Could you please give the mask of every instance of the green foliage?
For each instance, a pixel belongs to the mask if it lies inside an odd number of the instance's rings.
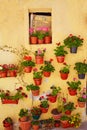
[[[34,71],[33,74],[33,78],[42,78],[42,72],[40,71]]]
[[[62,69],[61,67],[60,74],[61,72],[64,73],[69,73],[69,69],[70,67],[71,66],[68,65],[64,66]]]
[[[27,85],[26,88],[28,91],[33,90],[39,90],[40,88],[40,87],[33,84],[29,84],[31,85]]]
[[[82,84],[81,83],[80,81],[70,81],[72,82],[67,81],[67,85],[68,84],[70,88],[75,89],[81,90],[81,87],[78,86]]]
[[[8,123],[11,125],[13,124],[13,121],[11,117],[7,117],[3,120],[3,124]]]
[[[48,100],[44,99],[43,101],[42,99],[40,106],[46,108],[48,108],[49,104],[48,105]]]
[[[64,107],[64,111],[69,110],[71,111],[75,109],[74,104],[73,102],[69,102],[65,104]]]
[[[74,68],[78,73],[79,74],[83,74],[87,73],[87,64],[86,63],[78,62],[76,64],[75,62],[75,67]]]
[[[37,34],[38,39],[43,39],[45,35],[43,34],[45,33],[39,32],[38,31],[38,36]]]
[[[66,115],[62,115],[60,119],[60,120],[65,121],[65,120],[69,120],[69,117]]]
[[[34,125],[39,125],[40,122],[36,120],[32,120],[31,124]]]
[[[28,110],[29,109],[23,108],[22,108],[19,113],[19,115],[20,117],[27,116],[29,115]]]
[[[82,45],[83,41],[84,40],[76,36],[71,35],[73,36],[69,36],[65,39],[64,40],[65,47],[66,46],[69,48],[74,47],[78,47]]]
[[[36,106],[37,107],[34,106],[31,110],[31,114],[34,115],[41,115],[41,113],[42,113],[40,108]]]
[[[20,64],[25,67],[29,66],[33,66],[31,67],[35,66],[35,62],[31,61],[24,61]]]
[[[55,50],[54,48],[54,54],[57,56],[66,56],[64,55],[68,54],[68,52],[64,50],[64,47],[66,46],[60,45],[62,46],[57,46]]]
[[[50,61],[45,61],[44,64],[44,66],[41,66],[40,69],[44,72],[45,71],[50,72],[54,72],[55,70],[54,66],[52,65]]]
[[[59,87],[57,87],[53,85],[54,86],[51,86],[52,91],[51,94],[53,96],[55,96],[60,92],[61,88]]]
[[[80,97],[79,96],[78,101],[82,102],[86,102],[87,99],[82,97]]]

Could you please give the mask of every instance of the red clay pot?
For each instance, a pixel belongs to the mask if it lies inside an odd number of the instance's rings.
[[[32,66],[27,66],[29,67],[24,67],[24,72],[29,73],[32,71]]]
[[[67,120],[63,121],[61,121],[61,124],[62,128],[66,128],[70,127],[69,121]]]
[[[7,77],[7,71],[0,71],[0,78],[3,78]]]
[[[45,36],[44,39],[44,43],[46,44],[51,43],[51,38],[52,40],[51,36]]]
[[[17,71],[15,70],[8,70],[7,72],[7,76],[10,77],[16,77],[17,75]]]
[[[67,115],[71,115],[71,111],[70,110],[66,110],[65,113]]]
[[[70,73],[64,73],[60,72],[60,75],[61,79],[66,80],[68,78],[68,74]]]
[[[41,108],[42,113],[47,113],[48,112],[48,108],[45,108],[40,105],[40,110]]]
[[[65,56],[56,56],[57,62],[59,63],[63,63],[65,59]]]
[[[33,130],[38,130],[39,129],[39,125],[34,125],[32,126]]]
[[[13,125],[11,125],[7,127],[4,127],[4,130],[13,130]]]
[[[36,65],[37,64],[43,64],[44,62],[44,57],[42,56],[35,56]]]
[[[35,77],[34,80],[35,85],[38,85],[36,86],[41,85],[42,81],[42,78],[36,79]]]
[[[43,74],[45,77],[50,77],[51,73],[51,72],[44,71]]]
[[[18,104],[18,101],[20,100],[16,100],[6,99],[2,99],[2,104]]]
[[[38,44],[43,44],[44,43],[44,39],[38,39]]]
[[[32,92],[33,97],[34,96],[38,96],[40,92],[39,90],[31,90]]]
[[[30,43],[33,44],[37,44],[38,40],[38,38],[34,36],[31,36],[30,39]]]
[[[31,128],[31,121],[27,121],[23,122],[19,121],[19,128],[21,128],[21,130],[30,130]]]
[[[84,108],[85,106],[85,102],[82,102],[78,101],[78,105],[80,108]]]
[[[70,95],[73,96],[77,94],[77,90],[75,89],[71,89],[69,86],[68,90]]]
[[[51,103],[55,103],[57,98],[57,96],[48,95],[48,99]]]

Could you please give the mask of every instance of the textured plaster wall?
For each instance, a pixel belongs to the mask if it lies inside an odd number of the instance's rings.
[[[53,65],[54,65],[56,70],[51,76],[49,79],[43,78],[43,82],[41,86],[40,85],[41,90],[41,94],[42,93],[49,90],[50,86],[54,84],[54,85],[61,86],[63,93],[68,94],[66,81],[61,80],[59,73],[60,67],[61,69],[62,65],[57,63],[54,55],[53,50],[55,47],[57,42],[59,42],[63,43],[64,38],[65,38],[71,33],[78,36],[79,34],[83,39],[84,37],[84,42],[82,47],[79,47],[78,53],[76,54],[70,54],[69,49],[67,49],[69,53],[66,57],[65,62],[71,65],[69,77],[68,81],[73,79],[73,77],[77,77],[76,71],[74,69],[73,71],[74,63],[78,61],[82,61],[86,58],[87,44],[86,42],[87,40],[87,0],[43,0],[45,1],[39,0],[41,1],[35,0],[0,0],[0,46],[7,45],[18,48],[19,49],[21,45],[23,45],[28,49],[32,49],[30,50],[34,52],[37,48],[47,48],[46,54],[45,56],[45,60],[49,60],[50,58],[54,58]],[[46,8],[51,8],[52,10],[52,38],[53,40],[51,45],[41,45],[35,46],[29,45],[28,34],[29,29],[28,20],[28,13],[29,9],[34,9],[34,8],[38,9],[43,8],[48,9]],[[3,130],[2,124],[2,120],[6,117],[11,116],[16,124],[18,121],[18,114],[20,110],[20,108],[24,107],[29,108],[32,106],[32,100],[28,98],[26,99],[20,100],[18,105],[2,105],[1,101],[0,103],[0,129]],[[19,81],[15,78],[6,78],[4,79],[0,79],[0,88],[4,89],[14,91],[15,87],[15,82]],[[7,52],[0,51],[0,64],[7,63],[7,64],[12,63],[16,63],[17,61],[17,56]],[[33,83],[32,74],[25,74],[24,79],[28,84]],[[50,110],[56,106],[56,102],[55,105],[51,104],[50,105],[49,111],[47,114],[43,114],[40,118],[47,118],[51,116],[50,111]],[[81,112],[82,114],[82,120],[86,120],[85,109],[78,108],[75,112]],[[86,80],[82,80],[82,87],[86,85]],[[34,101],[34,105],[38,104],[38,101]],[[26,92],[25,86],[24,88],[25,92],[29,95],[30,92]],[[72,101],[72,97],[69,96],[68,99]],[[73,99],[76,104],[76,98],[73,97]],[[34,55],[32,55],[33,57],[34,59]]]

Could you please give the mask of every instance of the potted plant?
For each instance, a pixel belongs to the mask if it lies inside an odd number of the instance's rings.
[[[80,84],[81,86],[81,82],[79,81],[75,81],[77,80],[73,81],[69,82],[71,81],[67,81],[68,86],[69,84],[68,90],[70,95],[73,96],[77,94],[77,90],[80,90],[81,89]]]
[[[37,68],[34,68],[33,71],[33,77],[35,85],[38,85],[36,86],[41,85],[42,81],[42,72],[37,70]]]
[[[32,126],[33,130],[38,130],[39,128],[40,122],[37,120],[32,120]]]
[[[24,62],[23,60],[21,64],[23,67],[24,72],[29,73],[32,71],[32,67],[36,66],[35,65],[35,62],[31,60],[33,59],[29,56],[24,56]]]
[[[54,66],[51,64],[53,60],[54,59],[50,59],[50,61],[44,61],[44,66],[41,66],[40,69],[41,69],[44,76],[46,77],[50,77],[52,71],[53,73],[55,70]]]
[[[79,36],[75,36],[71,34],[66,38],[64,40],[65,47],[66,45],[69,49],[70,47],[70,52],[73,53],[77,53],[77,48],[80,46],[82,46],[83,41],[82,37],[81,39],[79,34]]]
[[[18,68],[17,65],[13,64],[9,64],[8,66],[7,75],[9,77],[16,77],[17,76],[17,72]]]
[[[85,77],[86,72],[87,74],[87,64],[82,62],[76,62],[75,65],[74,69],[76,70],[78,74],[78,78],[80,79],[84,79]]]
[[[32,110],[31,108],[31,113],[34,120],[38,120],[40,117],[42,112],[40,108],[41,107],[33,106]]]
[[[66,52],[64,48],[66,47],[64,45],[60,45],[60,43],[58,43],[58,46],[54,49],[54,54],[55,54],[58,63],[63,63],[65,59],[65,55],[69,53],[67,51]],[[59,46],[60,45],[60,46]]]
[[[20,108],[19,117],[20,117],[19,120],[19,128],[23,130],[30,130],[31,126],[31,117],[29,112],[28,109],[24,108],[22,108],[21,110]]]
[[[38,31],[38,36],[37,34],[38,40],[38,44],[43,44],[44,42],[44,33],[40,31]]]
[[[40,102],[40,106],[42,113],[47,113],[48,111],[49,106],[48,99],[43,96],[38,99],[42,102]]]
[[[44,55],[46,51],[46,48],[42,49],[38,48],[38,49],[39,50],[35,51],[34,55],[35,53],[35,60],[36,64],[43,64],[44,60]]]
[[[38,96],[40,91],[40,87],[36,85],[33,84],[27,85],[26,88],[29,92],[31,89],[32,92],[33,97],[34,96]]]
[[[67,115],[71,115],[71,113],[75,108],[74,103],[72,102],[67,102],[64,106],[64,113]]]
[[[52,39],[50,28],[47,27],[43,27],[44,37],[44,43],[47,44],[51,43]]]
[[[25,97],[27,98],[27,96],[23,91],[22,89],[24,88],[20,87],[16,89],[14,93],[16,93],[14,95],[12,94],[11,93],[9,90],[0,90],[0,97],[3,104],[18,104],[19,99],[21,99]]]
[[[11,117],[7,117],[3,120],[3,124],[4,130],[13,130],[13,121]]]
[[[77,98],[78,96],[77,102],[78,100],[78,105],[80,108],[84,108],[87,100],[87,97],[86,88],[84,88],[78,93]]]
[[[69,116],[65,115],[62,115],[60,119],[61,125],[63,128],[66,128],[70,126],[69,123]]]
[[[29,28],[30,38],[30,44],[37,44],[38,43],[37,32],[34,28]]]
[[[64,64],[64,68],[63,66],[60,71],[60,75],[61,79],[66,80],[68,77],[68,75],[70,71],[69,72],[70,65],[67,65],[66,63],[62,63]]]
[[[57,94],[60,94],[61,88],[59,87],[57,87],[53,85],[53,86],[50,87],[51,91],[52,90],[50,94],[46,95],[48,96],[48,100],[52,103],[55,103],[57,98],[57,96],[60,96]]]
[[[5,66],[4,65],[0,65],[0,78],[4,78],[7,77],[7,67],[5,68]],[[6,65],[7,66],[7,65]]]

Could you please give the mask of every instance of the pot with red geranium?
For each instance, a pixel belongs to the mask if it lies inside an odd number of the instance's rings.
[[[42,84],[42,71],[38,71],[37,68],[34,68],[33,71],[33,79],[36,86],[37,84],[37,86]]]
[[[69,125],[69,121],[70,117],[64,114],[65,115],[62,115],[60,119],[61,125],[63,128],[67,128],[71,125]]]
[[[64,109],[63,110],[66,115],[71,115],[71,113],[75,108],[75,107],[73,102],[68,102],[64,105]]]
[[[58,63],[63,63],[65,59],[65,55],[69,53],[65,50],[65,46],[64,45],[60,45],[60,43],[57,44],[57,47],[54,49],[54,54],[55,54]],[[59,45],[60,45],[60,46]]]
[[[69,82],[71,81],[67,81],[68,86],[69,84],[68,90],[70,95],[73,96],[77,94],[77,90],[79,90],[80,92],[81,86],[80,88],[81,82],[79,81],[74,80],[74,81]]]
[[[13,130],[13,121],[11,117],[7,117],[3,120],[3,124],[4,130]]]
[[[36,64],[43,64],[44,62],[44,55],[46,51],[46,48],[42,49],[38,48],[36,52],[35,50],[34,56],[35,54],[35,60]]]
[[[71,34],[66,38],[64,40],[65,47],[66,45],[69,49],[70,47],[70,52],[73,53],[77,53],[77,50],[80,45],[81,47],[84,39],[80,37],[80,34],[79,36],[75,36]]]
[[[50,61],[44,61],[44,66],[41,66],[40,69],[41,69],[44,76],[46,77],[50,77],[52,71],[53,73],[55,70],[54,66],[51,64],[53,60],[54,59],[50,59]]]
[[[42,102],[40,102],[40,106],[42,113],[47,113],[48,111],[49,106],[48,99],[45,97],[43,96],[38,99]]]
[[[62,80],[66,80],[68,77],[68,75],[70,71],[69,72],[70,65],[69,65],[65,63],[63,63],[64,67],[61,68],[60,72],[60,76]]]
[[[78,105],[80,108],[84,108],[87,100],[87,97],[86,88],[84,88],[78,93],[77,97],[79,98],[77,99]]]
[[[34,120],[38,120],[40,117],[42,113],[41,109],[39,108],[41,107],[33,106],[33,108],[31,110],[32,117]]]
[[[78,74],[78,78],[81,79],[85,79],[85,75],[87,72],[87,64],[85,63],[85,59],[84,62],[76,62],[75,65],[74,69],[76,70]]]
[[[0,90],[0,99],[1,97],[2,104],[18,104],[19,99],[26,98],[27,98],[27,95],[23,92],[23,88],[21,87],[17,88],[14,92],[16,94],[12,95],[14,94],[10,94],[12,93],[8,90]]]
[[[26,88],[29,92],[31,90],[33,96],[38,96],[40,92],[40,87],[36,85],[33,84],[27,85]]]
[[[50,94],[47,95],[48,99],[51,103],[55,103],[57,99],[58,96],[59,98],[61,89],[60,87],[57,87],[53,85],[49,88],[52,90]]]
[[[33,59],[29,56],[24,56],[24,61],[21,62],[21,64],[23,68],[24,72],[29,73],[31,72],[33,67],[35,66],[35,62],[31,60]]]

